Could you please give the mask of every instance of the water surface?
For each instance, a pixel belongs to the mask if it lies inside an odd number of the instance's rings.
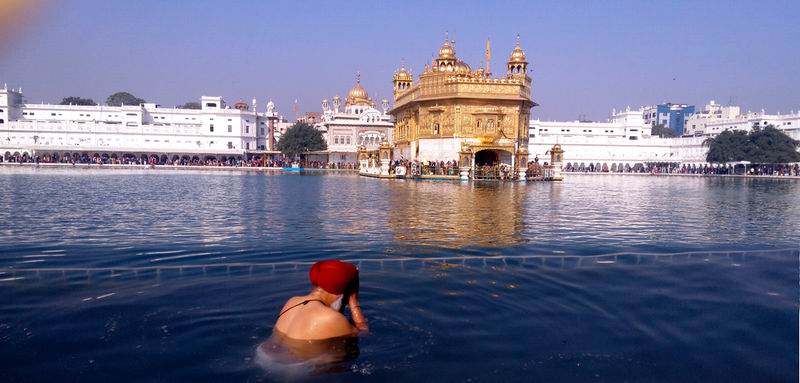
[[[363,306],[373,333],[361,339],[359,356],[333,373],[302,377],[309,380],[407,380],[423,378],[450,381],[798,381],[798,237],[800,233],[800,181],[678,177],[574,176],[561,183],[387,181],[340,174],[295,175],[189,171],[20,169],[3,167],[0,176],[0,381],[78,380],[83,381],[285,381],[280,372],[260,369],[252,360],[256,346],[269,336],[274,318],[285,299],[307,290],[307,262],[333,257],[357,261],[362,269]]]

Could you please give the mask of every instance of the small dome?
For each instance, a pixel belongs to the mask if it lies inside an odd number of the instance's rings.
[[[243,100],[240,100],[234,104],[234,108],[242,111],[246,111],[249,109],[249,105]]]
[[[372,102],[367,92],[360,83],[360,76],[355,85],[349,92],[346,101],[346,105],[372,105]]]
[[[395,80],[400,81],[412,81],[412,77],[410,73],[403,67],[405,66],[401,66],[401,67],[395,74]]]
[[[524,53],[519,45],[516,45],[510,56],[509,61],[509,62],[514,63],[526,63],[526,58],[525,53]]]
[[[462,73],[469,74],[472,72],[471,68],[468,64],[461,60],[457,60],[454,68],[454,72],[458,73]]]
[[[445,41],[439,51],[439,59],[455,59],[455,51],[454,47],[450,43],[449,39],[445,39]]]

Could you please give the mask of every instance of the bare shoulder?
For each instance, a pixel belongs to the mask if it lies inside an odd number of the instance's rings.
[[[281,311],[285,310],[290,307],[299,304],[305,300],[305,296],[296,296],[288,299],[284,305]]]
[[[314,325],[310,328],[312,337],[318,339],[324,339],[345,336],[354,335],[354,330],[347,318],[342,314],[332,309],[326,307],[318,311],[314,321]]]

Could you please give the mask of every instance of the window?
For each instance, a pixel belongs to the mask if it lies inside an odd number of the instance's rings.
[[[339,144],[339,136],[334,136],[334,144]]]
[[[51,116],[56,116],[56,113],[51,113]],[[3,111],[1,110],[0,110],[1,113]]]
[[[125,115],[130,116],[137,116],[137,114],[135,113],[128,113]]]
[[[229,150],[230,149],[233,149],[233,144],[232,142],[228,142],[227,146]]]
[[[228,120],[229,122],[233,120],[229,118]]]
[[[214,132],[214,125],[212,124],[210,124],[210,132]]]
[[[246,134],[249,134],[249,126],[246,126],[245,131]]]
[[[265,129],[263,128],[261,128],[261,135],[264,135],[265,133]]]
[[[346,138],[346,144],[349,144],[347,145],[351,144],[351,138],[352,137],[348,136]]]
[[[217,107],[217,104],[215,103],[208,103],[207,102],[206,107],[213,108]]]
[[[228,125],[227,128],[228,133],[231,133],[232,131],[232,125]]]

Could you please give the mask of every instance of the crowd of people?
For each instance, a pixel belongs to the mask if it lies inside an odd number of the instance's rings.
[[[306,162],[304,168],[325,169],[335,169],[354,170],[358,169],[358,164],[351,162],[330,162],[314,161]]]
[[[351,162],[295,161],[282,157],[267,159],[259,157],[248,159],[240,157],[224,157],[218,158],[208,156],[202,159],[197,156],[168,159],[164,156],[160,157],[154,155],[148,156],[90,156],[84,153],[60,157],[48,154],[32,156],[16,153],[0,157],[0,163],[51,163],[74,164],[115,165],[161,165],[223,167],[272,167],[276,168],[293,167],[324,169],[358,170],[358,164]],[[800,164],[733,164],[714,166],[708,164],[698,165],[657,164],[613,165],[609,167],[605,164],[574,165],[570,163],[563,167],[563,172],[584,173],[619,173],[664,174],[732,175],[789,176],[800,176]],[[402,159],[391,161],[389,170],[390,174],[396,174],[397,168],[403,167],[408,175],[430,175],[453,176],[460,175],[458,161],[414,161]],[[515,177],[509,164],[494,163],[477,166],[471,175],[476,178],[511,179]],[[526,174],[530,177],[542,176],[544,169],[538,162],[529,162]]]
[[[640,163],[633,166],[625,165],[607,167],[607,165],[599,166],[592,164],[588,166],[574,166],[570,164],[564,167],[563,171],[577,173],[627,173],[650,174],[683,174],[706,175],[748,175],[771,176],[800,176],[800,164],[739,164],[735,165],[731,164],[717,166],[706,164],[701,165],[653,164],[642,164]]]
[[[358,168],[357,163],[345,162],[324,162],[316,161],[302,162],[292,161],[283,157],[268,159],[257,157],[250,159],[245,159],[241,157],[218,157],[207,156],[203,158],[196,156],[183,156],[179,158],[169,159],[165,156],[159,157],[154,155],[148,156],[140,156],[130,155],[121,157],[104,155],[100,156],[91,156],[85,153],[66,156],[48,155],[50,154],[30,156],[26,153],[22,154],[15,153],[0,157],[0,163],[21,163],[48,164],[52,163],[94,165],[162,165],[185,166],[228,167],[274,167],[278,168],[289,167],[301,167],[319,169],[343,169],[354,170]]]
[[[456,160],[448,161],[413,161],[403,159],[390,162],[389,174],[395,174],[398,167],[404,167],[409,175],[441,175],[454,176],[459,174],[458,163]]]

